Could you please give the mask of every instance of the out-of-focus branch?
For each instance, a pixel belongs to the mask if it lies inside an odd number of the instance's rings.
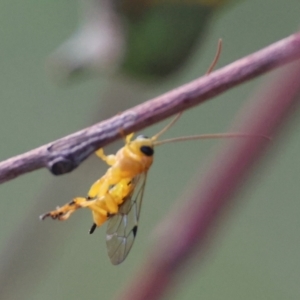
[[[120,130],[126,134],[138,130],[162,120],[174,114],[192,107],[201,103],[239,84],[300,57],[300,33],[296,33],[257,52],[233,63],[206,76],[200,78],[179,88],[173,90],[163,95],[139,105],[107,120],[43,146],[18,156],[9,159],[0,163],[0,183],[4,182],[20,175],[46,166],[53,174],[58,175],[66,173],[71,171],[75,168],[85,159],[96,150],[121,137]]]
[[[120,295],[117,299],[128,300],[161,299],[171,286],[174,292],[174,277],[179,273],[180,267],[190,259],[194,250],[203,251],[207,245],[208,239],[228,207],[232,208],[232,197],[234,193],[241,185],[258,159],[263,153],[266,147],[273,144],[258,138],[233,141],[221,150],[219,154],[215,159],[201,182],[188,200],[181,201],[181,206],[167,217],[166,221],[159,226],[157,245],[152,247],[146,263],[142,265],[137,275]],[[291,113],[300,97],[300,61],[293,65],[274,82],[262,91],[259,97],[251,100],[252,107],[247,106],[239,116],[237,124],[233,128],[255,134],[262,134],[273,136]],[[256,101],[254,107],[252,100]]]

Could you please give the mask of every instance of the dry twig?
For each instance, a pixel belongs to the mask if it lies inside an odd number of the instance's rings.
[[[75,168],[85,159],[97,149],[104,146],[120,137],[120,128],[125,133],[136,131],[162,120],[178,112],[185,110],[201,103],[239,84],[300,57],[300,33],[296,33],[257,52],[239,60],[225,67],[214,72],[208,76],[202,77],[192,82],[156,98],[148,101],[107,120],[43,146],[18,156],[9,159],[0,163],[0,183],[7,181],[20,175],[40,168],[47,167],[53,174],[58,175],[71,171]]]

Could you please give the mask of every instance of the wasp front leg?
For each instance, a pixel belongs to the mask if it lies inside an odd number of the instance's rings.
[[[109,183],[107,181],[107,177],[108,176],[104,175],[92,185],[88,193],[88,197],[91,198],[100,197],[104,194],[107,193],[109,187]],[[116,156],[114,155],[105,155],[103,149],[101,148],[94,153],[109,165],[109,166],[113,166],[116,162]],[[99,193],[99,191],[104,191],[104,193]]]
[[[104,161],[110,166],[114,165],[116,162],[116,156],[112,154],[113,155],[105,155],[104,152],[103,148],[98,149],[95,153],[96,155]]]

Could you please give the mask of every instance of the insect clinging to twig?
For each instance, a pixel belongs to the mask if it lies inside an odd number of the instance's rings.
[[[122,262],[127,256],[132,246],[137,233],[138,224],[142,202],[148,171],[153,162],[154,148],[160,145],[173,142],[204,139],[219,138],[242,137],[254,137],[256,135],[236,133],[211,134],[180,137],[163,140],[159,140],[159,137],[169,129],[180,117],[182,113],[179,113],[173,120],[158,133],[150,138],[141,135],[133,140],[133,133],[126,136],[125,145],[114,155],[105,155],[102,148],[96,151],[96,155],[104,161],[110,166],[104,175],[91,186],[87,197],[78,197],[61,207],[40,216],[41,220],[50,217],[53,219],[64,220],[68,219],[74,212],[80,208],[88,208],[92,211],[93,223],[89,233],[93,233],[96,228],[108,221],[106,240],[108,252],[111,262],[116,265]],[[218,53],[208,72],[209,74],[216,63],[221,48],[219,43]]]

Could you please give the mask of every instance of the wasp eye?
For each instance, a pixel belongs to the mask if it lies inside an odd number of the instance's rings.
[[[148,146],[142,146],[140,149],[141,152],[147,156],[152,156],[154,153],[154,149],[152,147]]]

